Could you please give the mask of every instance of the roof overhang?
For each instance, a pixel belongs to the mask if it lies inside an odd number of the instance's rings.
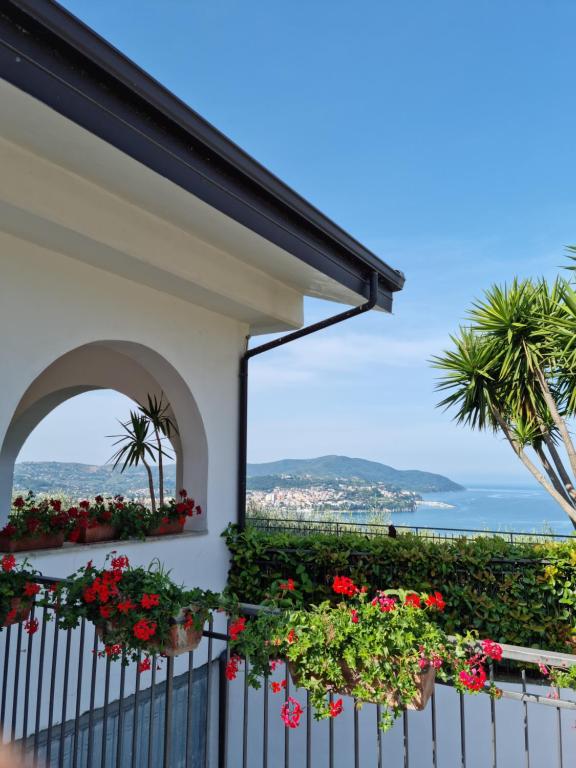
[[[387,265],[263,167],[147,74],[63,8],[49,0],[39,3],[34,0],[5,0],[0,9],[0,77],[98,138],[271,244],[270,259],[277,253],[289,254],[308,267],[311,274],[325,275],[326,282],[316,281],[316,288],[303,292],[337,300],[356,298],[355,304],[368,296],[370,275],[376,271],[379,278],[378,307],[391,311],[393,293],[403,287],[404,276]],[[266,270],[263,253],[257,268]],[[341,293],[330,288],[332,283],[342,287]]]

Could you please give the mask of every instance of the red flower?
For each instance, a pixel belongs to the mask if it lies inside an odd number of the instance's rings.
[[[138,668],[138,672],[141,673],[147,671],[151,669],[151,661],[149,657],[147,657],[139,663]]]
[[[489,639],[484,639],[486,640],[481,641],[481,645],[484,652],[487,656],[496,661],[501,661],[503,652],[502,646],[495,642]]]
[[[16,560],[14,555],[5,555],[2,557],[1,564],[2,570],[7,573],[13,570],[16,564]]]
[[[342,594],[350,597],[356,594],[359,590],[351,579],[347,577],[335,576],[333,580],[332,588],[334,592],[338,594]]]
[[[145,619],[140,619],[133,627],[133,633],[137,639],[144,641],[148,640],[155,634],[157,626],[155,622],[149,622]]]
[[[32,635],[37,632],[39,625],[38,619],[34,618],[35,619],[28,619],[25,623],[24,628],[26,632],[30,635]]]
[[[2,529],[1,533],[7,536],[11,536],[16,532],[16,528],[13,524],[9,523]]]
[[[110,606],[102,605],[104,606],[100,606],[99,610],[101,617],[105,619],[109,619],[111,615],[111,610],[112,610]]]
[[[415,593],[411,593],[406,596],[405,601],[405,605],[410,607],[421,608],[421,599],[419,595]]]
[[[329,706],[330,710],[330,717],[334,718],[341,714],[343,710],[343,702],[342,698],[335,701],[330,702]]]
[[[84,602],[89,603],[95,602],[97,598],[96,592],[93,586],[91,586],[84,589],[83,594],[83,598]]]
[[[122,646],[119,644],[110,644],[105,646],[104,650],[107,657],[117,657],[121,655],[122,651]]]
[[[185,489],[181,489],[179,492],[179,496],[183,498],[186,498],[187,496],[188,495],[186,490]]]
[[[279,693],[284,689],[286,688],[286,681],[284,678],[282,681],[278,682],[272,682],[270,686],[273,693]]]
[[[466,662],[469,666],[469,671],[463,670],[460,672],[459,679],[464,686],[471,691],[476,692],[483,689],[487,679],[487,674],[484,666],[473,659]]]
[[[14,608],[9,611],[8,612],[6,616],[5,623],[7,625],[13,623],[16,618],[18,613],[18,609]]]
[[[148,609],[153,608],[151,607],[159,606],[159,594],[144,594],[141,600],[141,604],[143,608]]]
[[[88,510],[90,507],[90,502],[87,500],[83,500],[79,502],[79,507],[82,509]]]
[[[303,714],[303,710],[299,702],[292,697],[289,697],[287,701],[282,705],[281,712],[281,717],[286,727],[293,729],[299,726],[301,715]]]
[[[123,569],[129,567],[129,560],[127,556],[120,556],[111,559],[111,565],[113,569]]]
[[[436,590],[433,595],[429,595],[426,600],[426,605],[434,608],[440,611],[444,610],[446,604],[441,593]]]
[[[50,499],[49,503],[51,507],[54,511],[59,512],[61,511],[61,506],[62,502],[60,500],[56,499]]]
[[[40,522],[36,517],[32,517],[27,520],[26,525],[29,533],[34,533],[40,524]]]
[[[237,640],[239,634],[245,630],[246,626],[246,617],[239,617],[236,621],[231,624],[229,631],[230,637],[233,641]]]
[[[99,495],[95,497],[95,502],[98,504],[102,504],[104,500],[102,496],[100,495]]]
[[[292,578],[288,578],[286,582],[283,582],[279,584],[279,589],[283,591],[294,591],[295,587],[295,582]]]
[[[351,611],[351,621],[356,624],[359,622],[358,611],[354,609],[352,610]]]
[[[286,642],[289,644],[293,643],[298,639],[295,633],[295,629],[291,629],[288,634],[286,638]]]
[[[82,527],[78,526],[75,528],[69,533],[68,538],[71,542],[78,542],[78,541],[80,537],[81,528]]]
[[[136,605],[129,599],[127,599],[117,604],[117,608],[118,612],[123,614],[127,614],[136,608]]]
[[[16,509],[20,509],[21,508],[25,505],[25,502],[22,496],[18,496],[12,501],[13,505]]]
[[[39,592],[41,588],[39,584],[33,583],[31,582],[27,582],[24,587],[24,593],[26,597],[31,597],[35,595]]]
[[[240,656],[236,655],[232,655],[226,666],[225,673],[227,680],[231,681],[236,678],[241,660]]]

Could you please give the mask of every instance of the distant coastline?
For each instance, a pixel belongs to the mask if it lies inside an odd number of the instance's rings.
[[[424,499],[420,499],[415,502],[417,506],[424,506],[441,509],[453,509],[457,508],[456,505],[452,504],[442,501],[436,501]]]

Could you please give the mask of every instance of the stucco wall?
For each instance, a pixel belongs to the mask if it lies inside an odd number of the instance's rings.
[[[207,457],[205,498],[201,498],[206,516],[199,524],[206,533],[178,541],[135,545],[134,559],[144,563],[157,556],[166,561],[179,579],[217,588],[224,584],[228,558],[219,533],[235,517],[238,365],[248,328],[242,323],[8,235],[0,234],[0,370],[2,374],[2,397],[0,401],[0,446],[4,443],[7,431],[23,397],[38,377],[59,358],[85,345],[105,342],[104,346],[94,347],[101,356],[107,345],[115,350],[143,351],[137,364],[143,366],[165,388],[179,421],[189,410],[182,386],[187,386],[206,434]],[[199,470],[192,450],[186,450],[186,443],[193,444],[197,436],[182,432],[182,480],[192,494],[196,491],[189,482]],[[41,563],[49,560],[50,575],[64,574],[80,557],[72,552],[34,558],[40,570],[47,570]],[[63,367],[61,387],[90,385],[88,374],[84,381],[67,382]],[[12,468],[0,468],[0,485]],[[103,386],[106,382],[94,380],[93,386]],[[3,510],[5,514],[6,490],[4,486]],[[130,385],[118,389],[128,392]]]

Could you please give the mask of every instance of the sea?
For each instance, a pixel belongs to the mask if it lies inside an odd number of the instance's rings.
[[[544,490],[539,488],[503,487],[486,485],[479,487],[469,487],[462,491],[422,494],[423,501],[414,512],[392,513],[393,525],[424,526],[463,529],[473,529],[503,531],[515,531],[529,533],[553,533],[566,535],[574,532],[574,528],[566,515],[559,506]]]

